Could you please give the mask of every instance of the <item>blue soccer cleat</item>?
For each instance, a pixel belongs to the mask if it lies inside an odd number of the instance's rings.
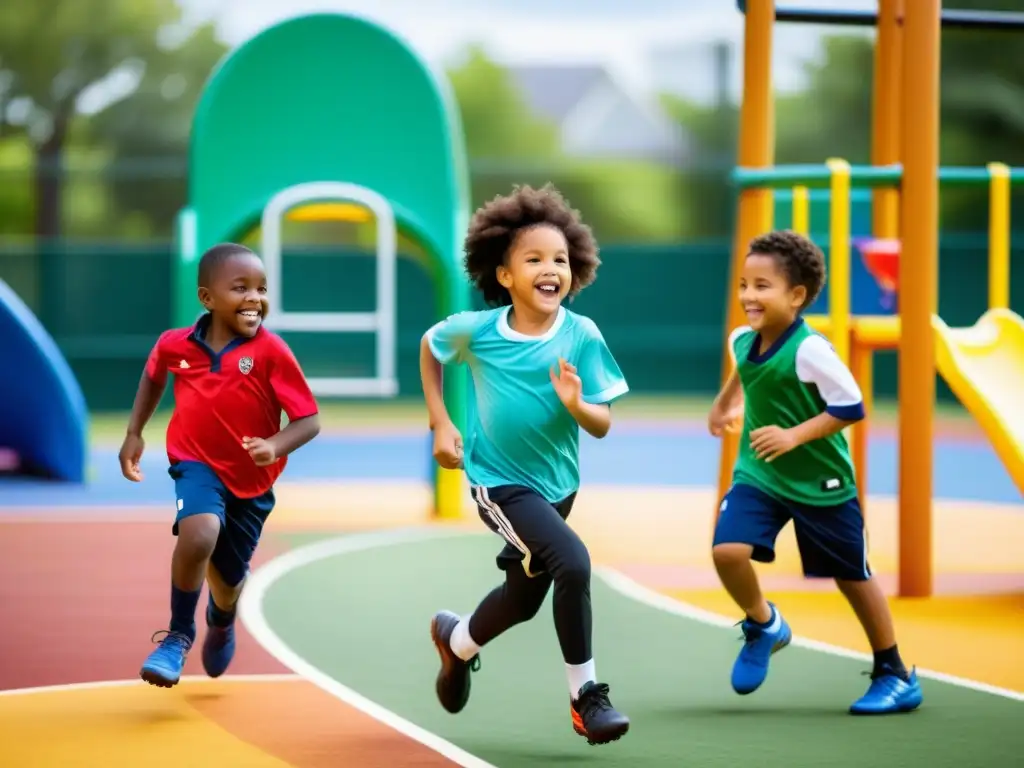
[[[734,664],[731,679],[732,687],[738,694],[745,695],[753,692],[759,688],[766,679],[771,656],[788,645],[792,639],[791,629],[773,604],[769,603],[773,614],[772,622],[767,629],[746,619],[739,623],[744,635],[745,643]]]
[[[236,646],[234,622],[225,627],[212,626],[210,617],[212,602],[207,611],[207,631],[202,648],[202,660],[203,668],[210,677],[215,678],[223,674],[227,669],[234,656]]]
[[[179,682],[188,653],[191,648],[192,642],[187,636],[177,632],[162,630],[153,635],[152,641],[156,642],[159,635],[164,634],[158,646],[149,656],[144,663],[140,671],[140,677],[149,684],[160,687],[171,688]]]
[[[880,673],[873,674],[871,683],[866,693],[851,705],[849,713],[859,715],[878,715],[902,713],[913,711],[922,704],[923,694],[915,670],[910,671],[909,678],[905,680],[887,667],[883,667]]]

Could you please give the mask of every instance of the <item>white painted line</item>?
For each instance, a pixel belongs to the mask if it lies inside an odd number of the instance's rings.
[[[595,573],[610,587],[622,595],[654,609],[716,627],[729,628],[735,626],[736,620],[700,608],[668,596],[644,586],[615,569],[603,567],[595,569]],[[1024,702],[1024,693],[927,669],[917,668],[918,676],[951,685],[1013,700]],[[794,636],[792,645],[826,654],[871,663],[872,656],[829,644]]]
[[[0,697],[21,696],[38,694],[63,693],[101,689],[142,686],[146,687],[150,685],[139,678],[132,679],[88,682],[24,688],[0,690]],[[275,673],[271,674],[249,674],[227,675],[214,679],[203,675],[183,676],[179,684],[227,682],[234,683],[268,683],[304,681],[301,676],[291,673]]]
[[[296,673],[334,697],[385,725],[433,750],[464,768],[496,768],[442,738],[405,719],[338,682],[293,651],[270,626],[263,612],[263,603],[270,588],[279,580],[291,572],[327,558],[382,547],[430,539],[468,535],[464,531],[423,528],[408,528],[351,535],[319,542],[290,551],[270,561],[251,573],[239,602],[239,617],[249,632],[270,655]]]

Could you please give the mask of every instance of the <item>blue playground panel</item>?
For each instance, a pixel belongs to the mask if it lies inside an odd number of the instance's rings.
[[[720,443],[701,429],[684,427],[672,430],[623,429],[601,441],[585,436],[581,439],[581,470],[583,486],[603,484],[705,487],[713,485],[717,477]],[[428,437],[418,434],[322,436],[293,455],[284,474],[287,482],[317,482],[355,480],[404,481],[421,479],[426,483],[430,463]],[[61,506],[135,507],[166,504],[170,515],[174,497],[172,481],[168,478],[166,456],[159,450],[150,450],[141,463],[147,479],[137,485],[122,478],[114,449],[100,449],[93,451],[89,485],[61,485],[21,479],[0,480],[0,506],[19,506],[58,510]],[[936,497],[1012,503],[1020,503],[1020,495],[989,445],[978,440],[943,441],[936,445],[934,477]],[[892,437],[874,437],[869,450],[869,493],[895,496],[897,488],[897,441]]]
[[[0,448],[11,449],[17,454],[26,469],[52,479],[80,482],[84,479],[88,449],[88,415],[84,396],[74,375],[56,344],[29,308],[4,281],[0,279],[0,350],[3,362],[3,372],[0,376]]]

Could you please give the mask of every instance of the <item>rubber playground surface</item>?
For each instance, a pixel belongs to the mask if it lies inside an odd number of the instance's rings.
[[[454,717],[441,710],[432,691],[438,661],[428,636],[429,617],[440,607],[467,613],[498,578],[493,559],[501,543],[470,516],[462,523],[426,524],[428,445],[420,427],[328,433],[294,456],[243,598],[239,651],[230,673],[217,681],[204,678],[196,649],[185,670],[190,677],[169,692],[136,680],[153,631],[165,626],[172,498],[159,445],[149,445],[146,482],[135,486],[120,479],[112,445],[97,445],[89,488],[61,489],[24,482],[0,482],[0,762],[4,766],[405,766],[666,765],[725,766],[753,758],[765,766],[1013,766],[1024,749],[1024,567],[1024,504],[989,447],[968,430],[937,445],[935,525],[936,598],[893,601],[903,653],[921,672],[926,705],[908,717],[851,718],[845,708],[867,687],[865,645],[855,620],[827,585],[800,579],[792,541],[780,541],[778,562],[760,573],[800,639],[775,659],[766,686],[748,698],[731,692],[728,673],[740,643],[735,613],[713,578],[708,551],[718,444],[685,419],[621,422],[606,441],[584,441],[583,488],[573,522],[590,546],[594,560],[595,652],[599,677],[611,685],[612,701],[633,719],[628,737],[610,746],[590,747],[571,731],[563,667],[547,609],[485,649],[468,709]],[[891,588],[895,551],[895,441],[880,428],[871,451],[868,520],[874,568]]]

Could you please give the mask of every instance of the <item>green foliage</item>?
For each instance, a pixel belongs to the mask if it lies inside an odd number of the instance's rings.
[[[468,49],[464,62],[448,73],[460,110],[469,158],[536,159],[556,156],[559,148],[558,131],[555,125],[532,114],[523,95],[506,69],[491,60],[479,46],[473,46]]]
[[[682,126],[695,149],[693,165],[687,168],[678,182],[681,197],[689,201],[699,201],[699,215],[694,215],[692,207],[686,207],[690,214],[686,218],[683,232],[686,238],[708,238],[728,235],[732,227],[735,197],[729,178],[734,162],[737,138],[738,110],[735,106],[727,103],[710,106],[697,105],[675,96],[667,95],[662,97],[662,104],[667,113]]]
[[[77,201],[87,207],[67,206],[68,218],[59,216],[64,181],[65,151],[78,107],[98,92],[139,80],[139,88],[112,107],[101,102],[96,106],[112,113],[92,119],[85,142],[116,148],[103,162],[127,156],[183,154],[195,94],[224,47],[214,41],[211,29],[200,30],[179,47],[168,46],[163,42],[181,21],[181,10],[173,0],[6,0],[0,6],[0,137],[27,136],[35,152],[36,234],[52,236],[61,231],[88,235],[90,218],[99,215],[101,206],[95,203],[95,185],[104,183],[101,175],[92,180],[93,191],[83,191]],[[128,230],[140,228],[140,218],[131,214],[147,205],[144,189],[124,189],[120,194],[113,197],[132,204],[123,220],[129,222]],[[171,93],[175,77],[185,83],[178,93]],[[108,218],[105,235],[118,234]],[[182,198],[172,195],[175,205]]]
[[[193,114],[206,81],[216,64],[228,51],[216,38],[212,23],[196,29],[174,47],[157,47],[149,53],[138,88],[130,97],[113,104],[92,120],[94,139],[113,148],[110,167],[138,170],[134,173],[124,173],[110,179],[111,194],[125,221],[135,222],[135,232],[125,227],[118,235],[170,238],[175,215],[186,199],[186,157]],[[249,116],[240,116],[240,131]]]

